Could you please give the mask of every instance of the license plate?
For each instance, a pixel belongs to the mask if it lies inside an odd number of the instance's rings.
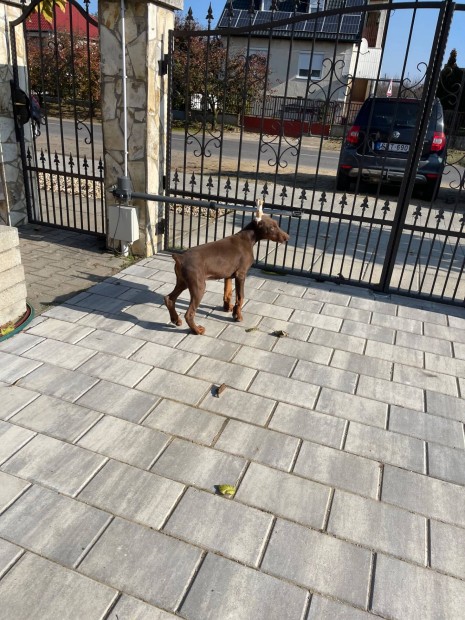
[[[409,152],[410,145],[406,144],[401,144],[381,142],[375,142],[374,146],[376,151],[381,151],[398,152],[405,153]]]

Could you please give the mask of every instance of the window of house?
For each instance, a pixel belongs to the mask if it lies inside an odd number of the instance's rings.
[[[297,77],[308,79],[309,76],[312,79],[321,79],[324,59],[324,54],[318,53],[303,52],[299,54]]]

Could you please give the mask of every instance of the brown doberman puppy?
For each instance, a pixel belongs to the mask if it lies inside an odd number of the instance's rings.
[[[191,297],[191,301],[185,316],[187,323],[194,334],[201,334],[205,333],[205,328],[196,324],[194,320],[196,311],[205,292],[207,279],[224,279],[224,308],[226,312],[232,311],[236,321],[242,321],[242,314],[241,309],[244,299],[244,283],[247,273],[254,261],[253,247],[256,242],[262,240],[268,240],[280,243],[289,240],[289,235],[281,229],[272,218],[263,214],[262,209],[263,201],[257,201],[258,209],[254,218],[246,227],[239,232],[223,239],[198,246],[190,249],[181,254],[172,254],[175,261],[176,286],[170,294],[164,297],[164,301],[170,313],[170,321],[180,327],[182,321],[175,309],[176,300],[183,291],[188,287]],[[235,277],[236,302],[233,308],[231,301],[232,295],[232,277]]]

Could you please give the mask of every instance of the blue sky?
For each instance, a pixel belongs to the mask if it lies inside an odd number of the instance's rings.
[[[400,10],[393,13],[382,67],[382,75],[391,78],[400,77],[402,70],[411,21],[411,11]],[[417,65],[421,63],[428,63],[432,45],[437,15],[437,10],[430,9],[417,12],[413,34],[405,72],[413,81],[418,74]],[[459,66],[465,67],[465,42],[463,34],[465,30],[465,11],[456,13],[450,33],[444,61],[448,58],[451,49],[455,47],[458,51],[458,62]],[[184,15],[192,5],[194,16],[200,23],[206,23],[205,18],[210,4],[210,0],[184,0]],[[226,0],[211,0],[214,18],[212,25],[214,27],[221,14]],[[96,10],[97,0],[91,0],[90,11]],[[425,73],[423,68],[420,73]]]

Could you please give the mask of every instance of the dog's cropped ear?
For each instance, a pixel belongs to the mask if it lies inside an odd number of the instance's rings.
[[[254,217],[255,221],[258,222],[262,220],[263,212],[263,207],[264,201],[261,199],[257,199],[256,202],[257,210]]]

